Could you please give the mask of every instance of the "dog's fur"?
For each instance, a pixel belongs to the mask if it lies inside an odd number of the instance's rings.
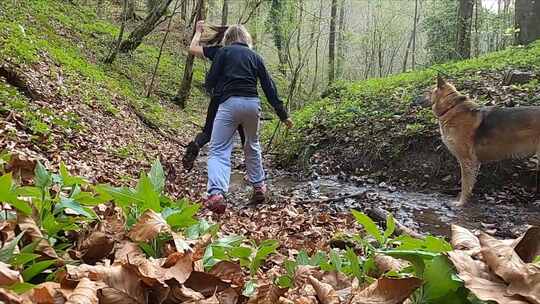
[[[446,82],[440,75],[437,80],[437,85],[430,94],[433,114],[438,118],[442,140],[459,162],[461,170],[461,191],[459,199],[455,204],[459,206],[464,205],[471,195],[481,163],[514,158],[520,158],[535,155],[540,156],[540,107],[527,106],[511,108],[492,106],[480,106],[467,97],[459,93],[452,84]],[[537,167],[537,188],[538,186],[538,165]]]

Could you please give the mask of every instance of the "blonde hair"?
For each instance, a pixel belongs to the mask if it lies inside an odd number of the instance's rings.
[[[231,25],[226,31],[224,35],[223,41],[223,45],[227,46],[232,44],[235,43],[240,43],[247,44],[251,49],[252,45],[252,38],[248,31],[247,30],[243,25]]]

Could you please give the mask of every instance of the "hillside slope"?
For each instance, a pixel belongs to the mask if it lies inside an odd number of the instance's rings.
[[[313,168],[325,174],[345,172],[371,177],[379,181],[407,179],[414,184],[431,187],[454,187],[458,184],[459,173],[456,162],[441,142],[437,122],[428,105],[422,104],[422,95],[434,85],[437,69],[446,74],[462,93],[469,95],[481,104],[494,104],[509,106],[540,104],[540,41],[526,48],[513,48],[474,59],[437,66],[433,68],[396,75],[391,77],[338,85],[330,89],[326,97],[293,115],[298,127],[277,139],[277,149],[281,162],[288,165],[295,163],[305,169]],[[487,166],[482,170],[480,182],[489,174],[491,183],[495,180],[503,181],[517,173],[515,166],[508,166],[506,163]],[[527,84],[503,85],[503,79],[506,72],[511,70],[529,71],[537,74]],[[521,170],[530,171],[523,162],[513,162]],[[519,175],[528,178],[529,174]]]
[[[20,156],[39,159],[52,166],[57,166],[62,159],[79,174],[90,177],[101,182],[130,182],[153,160],[158,157],[170,168],[181,168],[180,160],[183,149],[179,144],[187,142],[186,136],[192,134],[196,126],[190,114],[197,110],[192,108],[182,111],[169,101],[179,84],[183,70],[182,65],[184,58],[181,53],[166,49],[158,73],[154,96],[145,99],[146,90],[159,50],[150,43],[141,45],[134,53],[119,56],[114,65],[101,64],[118,32],[115,26],[98,18],[91,9],[61,1],[32,0],[20,2],[6,1],[0,8],[0,149]],[[174,174],[177,170],[169,170],[173,174],[175,193],[188,191],[187,184],[194,184]],[[195,72],[195,81],[202,81],[202,68],[198,66]],[[203,98],[200,92],[195,91],[196,97]]]

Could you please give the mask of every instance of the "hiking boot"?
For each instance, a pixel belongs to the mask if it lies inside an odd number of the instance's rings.
[[[266,200],[267,187],[264,184],[259,186],[254,186],[253,194],[251,199],[251,203],[254,204],[260,204],[265,202]]]
[[[214,195],[209,195],[204,204],[206,208],[213,212],[217,214],[221,214],[225,213],[226,208],[225,199],[223,195],[221,194],[212,194]]]
[[[192,141],[187,145],[186,150],[184,156],[182,160],[183,166],[188,172],[191,171],[194,165],[194,162],[197,157],[199,153],[200,149],[199,145],[196,142]]]

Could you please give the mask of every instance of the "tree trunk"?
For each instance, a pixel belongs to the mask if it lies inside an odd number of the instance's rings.
[[[344,18],[345,12],[345,0],[341,0],[340,6],[339,19],[338,27],[337,48],[337,67],[336,69],[338,78],[342,78],[341,77],[343,73],[344,49],[344,42],[345,22]]]
[[[128,0],[127,5],[127,13],[126,11],[127,20],[136,20],[137,18],[135,11],[136,7],[136,0]]]
[[[516,42],[519,44],[526,45],[540,38],[540,0],[516,0],[515,7],[515,12],[516,28],[519,28],[519,32],[517,33]]]
[[[186,102],[190,95],[193,76],[194,55],[188,54],[185,65],[183,79],[179,89],[176,95],[173,99],[174,104],[175,103],[182,109],[186,108]],[[206,0],[198,0],[197,7],[196,6],[197,15],[195,19],[195,23],[199,20],[204,20],[206,17]],[[195,33],[196,27],[193,24],[193,28],[192,37]]]
[[[474,5],[474,0],[460,0],[459,3],[458,19],[457,28],[457,42],[456,51],[459,59],[466,59],[470,58],[471,52],[471,26],[472,16]]]
[[[415,0],[415,7],[414,20],[412,38],[412,67],[413,71],[415,69],[416,61],[416,47],[417,27],[418,21],[419,16],[418,11],[419,0]]]
[[[335,81],[335,54],[336,34],[336,30],[337,8],[337,0],[332,0],[331,7],[330,29],[329,36],[329,42],[328,47],[329,45],[328,56],[329,61],[328,76],[328,83],[331,84]]]
[[[128,9],[129,3],[127,3],[131,0],[124,0],[123,2],[122,21],[117,41],[114,48],[109,55],[104,61],[104,62],[108,64],[113,63],[119,51],[121,43],[123,38],[125,27],[126,22],[128,17]]]
[[[283,76],[286,76],[286,66],[287,60],[283,45],[286,39],[283,36],[283,31],[280,22],[282,20],[283,16],[282,12],[283,8],[281,0],[272,0],[270,11],[270,20],[272,28],[272,34],[275,45],[278,53],[279,65],[279,70]]]
[[[120,48],[120,52],[124,53],[134,51],[142,42],[143,38],[151,32],[156,26],[158,22],[161,18],[167,11],[170,4],[171,4],[172,0],[164,0],[158,4],[160,5],[155,6],[153,10],[148,15],[143,22],[136,27],[130,34],[127,39],[122,42]]]
[[[98,17],[101,17],[102,16],[102,12],[104,0],[98,0],[97,3],[97,13]]]
[[[221,25],[224,26],[228,23],[229,4],[229,0],[223,0],[222,13]]]
[[[188,2],[187,0],[183,0],[181,6],[181,18],[184,23],[187,21],[187,8]]]

